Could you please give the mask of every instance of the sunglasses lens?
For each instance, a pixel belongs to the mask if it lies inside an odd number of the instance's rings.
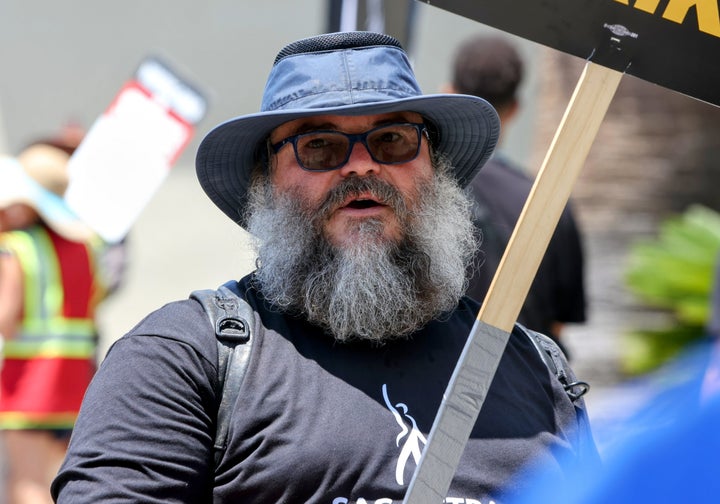
[[[297,143],[297,153],[298,159],[303,167],[310,170],[331,170],[344,163],[349,153],[350,143],[348,137],[341,133],[337,132],[320,132],[305,134],[298,138]]]
[[[360,137],[353,135],[357,141],[362,142],[376,162],[386,164],[395,164],[409,162],[417,156],[420,143],[420,129],[414,124],[392,124],[373,129]],[[339,167],[346,163],[349,158],[354,141],[346,133],[330,131],[321,131],[298,135],[296,143],[296,152],[298,160],[303,168],[310,170],[323,171],[331,170]]]
[[[366,144],[370,153],[377,162],[388,164],[408,162],[416,157],[419,149],[419,131],[414,125],[402,124],[397,124],[383,127],[374,130],[368,135]]]

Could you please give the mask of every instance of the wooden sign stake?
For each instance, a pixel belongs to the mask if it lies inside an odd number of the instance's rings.
[[[464,449],[483,403],[500,359],[548,244],[623,74],[624,73],[589,62],[585,67],[523,209],[462,354],[459,359],[430,433],[427,444],[404,499],[404,504],[439,504],[444,500]]]

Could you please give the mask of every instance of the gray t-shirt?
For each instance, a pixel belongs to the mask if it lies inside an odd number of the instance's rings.
[[[181,503],[401,503],[456,362],[477,315],[478,303],[464,297],[457,309],[405,339],[379,346],[363,342],[339,344],[318,328],[301,319],[269,309],[247,277],[234,286],[256,311],[255,328],[264,327],[254,342],[249,365],[233,414],[226,452],[213,474],[213,449],[217,352],[214,334],[200,305],[192,300],[172,303],[153,313],[112,346],[87,394],[66,460],[51,490],[59,503],[76,504],[106,502]],[[513,332],[450,489],[448,502],[500,502],[501,493],[522,491],[524,482],[515,479],[531,460],[562,475],[565,463],[599,460],[581,401],[574,405],[526,337]]]

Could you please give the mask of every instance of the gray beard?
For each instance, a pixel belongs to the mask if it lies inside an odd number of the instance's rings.
[[[320,209],[310,207],[298,193],[275,197],[266,178],[258,181],[251,188],[248,230],[253,236],[257,254],[256,280],[263,295],[277,309],[306,317],[308,321],[325,329],[340,342],[358,338],[379,343],[394,338],[406,337],[440,315],[456,306],[466,287],[466,272],[478,247],[471,218],[471,202],[455,180],[446,174],[446,165],[441,161],[433,179],[420,188],[420,203],[413,213],[408,212],[401,196],[394,187],[374,177],[351,177],[332,192]],[[354,229],[356,237],[349,246],[335,247],[323,235],[322,226],[334,202],[343,200],[347,195],[369,189],[393,208],[405,234],[399,244],[382,238],[383,223],[366,219]]]

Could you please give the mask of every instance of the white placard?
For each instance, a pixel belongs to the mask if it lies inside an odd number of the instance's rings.
[[[137,80],[132,80],[125,85],[107,110],[93,125],[85,138],[70,160],[69,167],[70,182],[65,198],[72,210],[105,240],[112,243],[122,240],[127,234],[135,221],[165,179],[174,163],[190,140],[194,131],[193,124],[205,114],[205,103],[201,96],[185,86],[180,86],[178,78],[153,79],[152,90],[141,82],[149,67],[155,69],[154,75],[159,75],[158,68],[166,72],[165,77],[172,75],[154,59],[140,66]],[[178,96],[178,88],[183,91],[182,100],[169,100],[168,97]],[[169,84],[163,89],[158,87],[164,82]]]

